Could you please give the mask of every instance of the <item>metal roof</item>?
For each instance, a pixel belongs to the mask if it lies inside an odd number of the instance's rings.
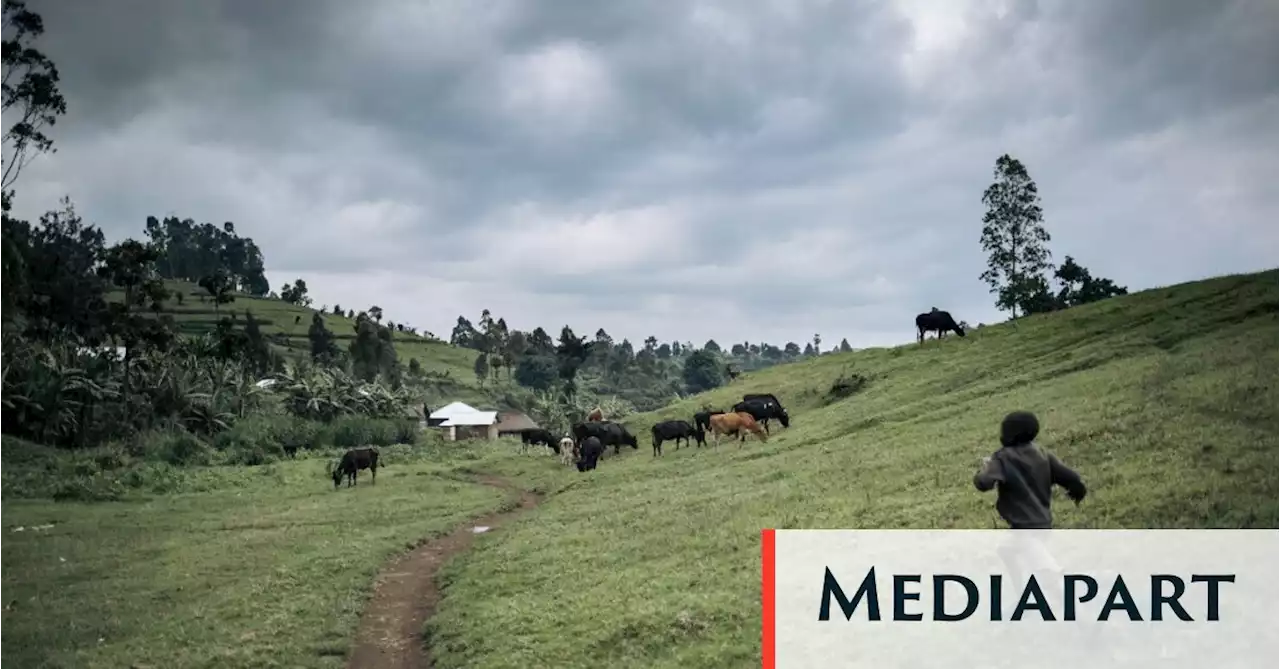
[[[430,418],[435,419],[448,418],[458,414],[469,413],[474,413],[478,411],[475,408],[461,402],[453,402],[430,413]]]
[[[493,425],[497,420],[497,411],[472,411],[470,412],[460,412],[453,415],[443,422],[439,424],[439,427],[465,426],[486,426]]]

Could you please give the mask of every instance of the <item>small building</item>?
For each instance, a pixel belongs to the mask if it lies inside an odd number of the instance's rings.
[[[498,411],[481,411],[461,402],[453,402],[431,413],[428,417],[428,426],[445,429],[445,439],[449,441],[472,438],[494,439],[498,438]]]
[[[525,431],[539,428],[539,425],[523,412],[515,411],[499,412],[497,427],[498,436],[516,436]]]

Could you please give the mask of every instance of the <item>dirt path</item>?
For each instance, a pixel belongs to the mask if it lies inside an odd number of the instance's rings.
[[[422,633],[425,622],[436,610],[442,596],[435,582],[436,574],[448,559],[468,549],[475,536],[472,527],[487,526],[495,530],[508,520],[536,506],[540,500],[538,495],[523,490],[507,480],[495,476],[479,475],[475,480],[480,483],[519,493],[519,506],[511,510],[489,514],[464,523],[446,535],[427,541],[417,548],[395,559],[386,566],[375,581],[375,590],[362,615],[355,645],[346,666],[350,669],[420,669],[433,666],[432,660],[423,646]]]

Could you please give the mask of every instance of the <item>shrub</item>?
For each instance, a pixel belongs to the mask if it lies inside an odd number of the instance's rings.
[[[853,372],[846,372],[834,381],[826,396],[826,403],[829,404],[849,397],[863,390],[870,381],[866,376]]]
[[[389,446],[393,444],[411,444],[416,443],[420,434],[420,429],[417,421],[410,419],[378,419],[351,416],[335,420],[332,425],[334,446],[345,449],[369,446]]]
[[[117,501],[123,497],[126,488],[116,478],[104,472],[98,472],[92,475],[60,478],[52,482],[51,498],[62,501]]]
[[[209,465],[213,462],[214,450],[208,443],[184,429],[179,427],[174,429],[152,431],[138,436],[132,444],[132,452],[148,460],[162,462],[172,465]]]
[[[417,442],[422,430],[418,421],[410,419],[395,421],[395,431],[396,429],[395,443],[399,444],[412,445]]]
[[[286,450],[290,448],[301,450],[319,450],[324,448],[330,436],[330,431],[321,423],[291,416],[278,418],[274,421],[271,428],[272,435],[280,446]]]
[[[280,458],[283,454],[283,449],[273,433],[270,418],[255,417],[238,422],[231,428],[218,434],[214,442],[215,447],[220,451],[228,464],[235,464],[253,466],[264,464]]]

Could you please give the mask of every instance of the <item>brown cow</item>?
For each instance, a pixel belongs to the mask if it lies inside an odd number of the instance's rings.
[[[586,420],[589,422],[600,422],[603,420],[603,416],[601,408],[597,407],[588,414]]]
[[[768,440],[766,434],[751,414],[742,412],[711,415],[709,418],[710,428],[714,438],[714,446],[718,446],[719,438],[721,434],[739,435],[742,431],[753,433],[763,442]]]

